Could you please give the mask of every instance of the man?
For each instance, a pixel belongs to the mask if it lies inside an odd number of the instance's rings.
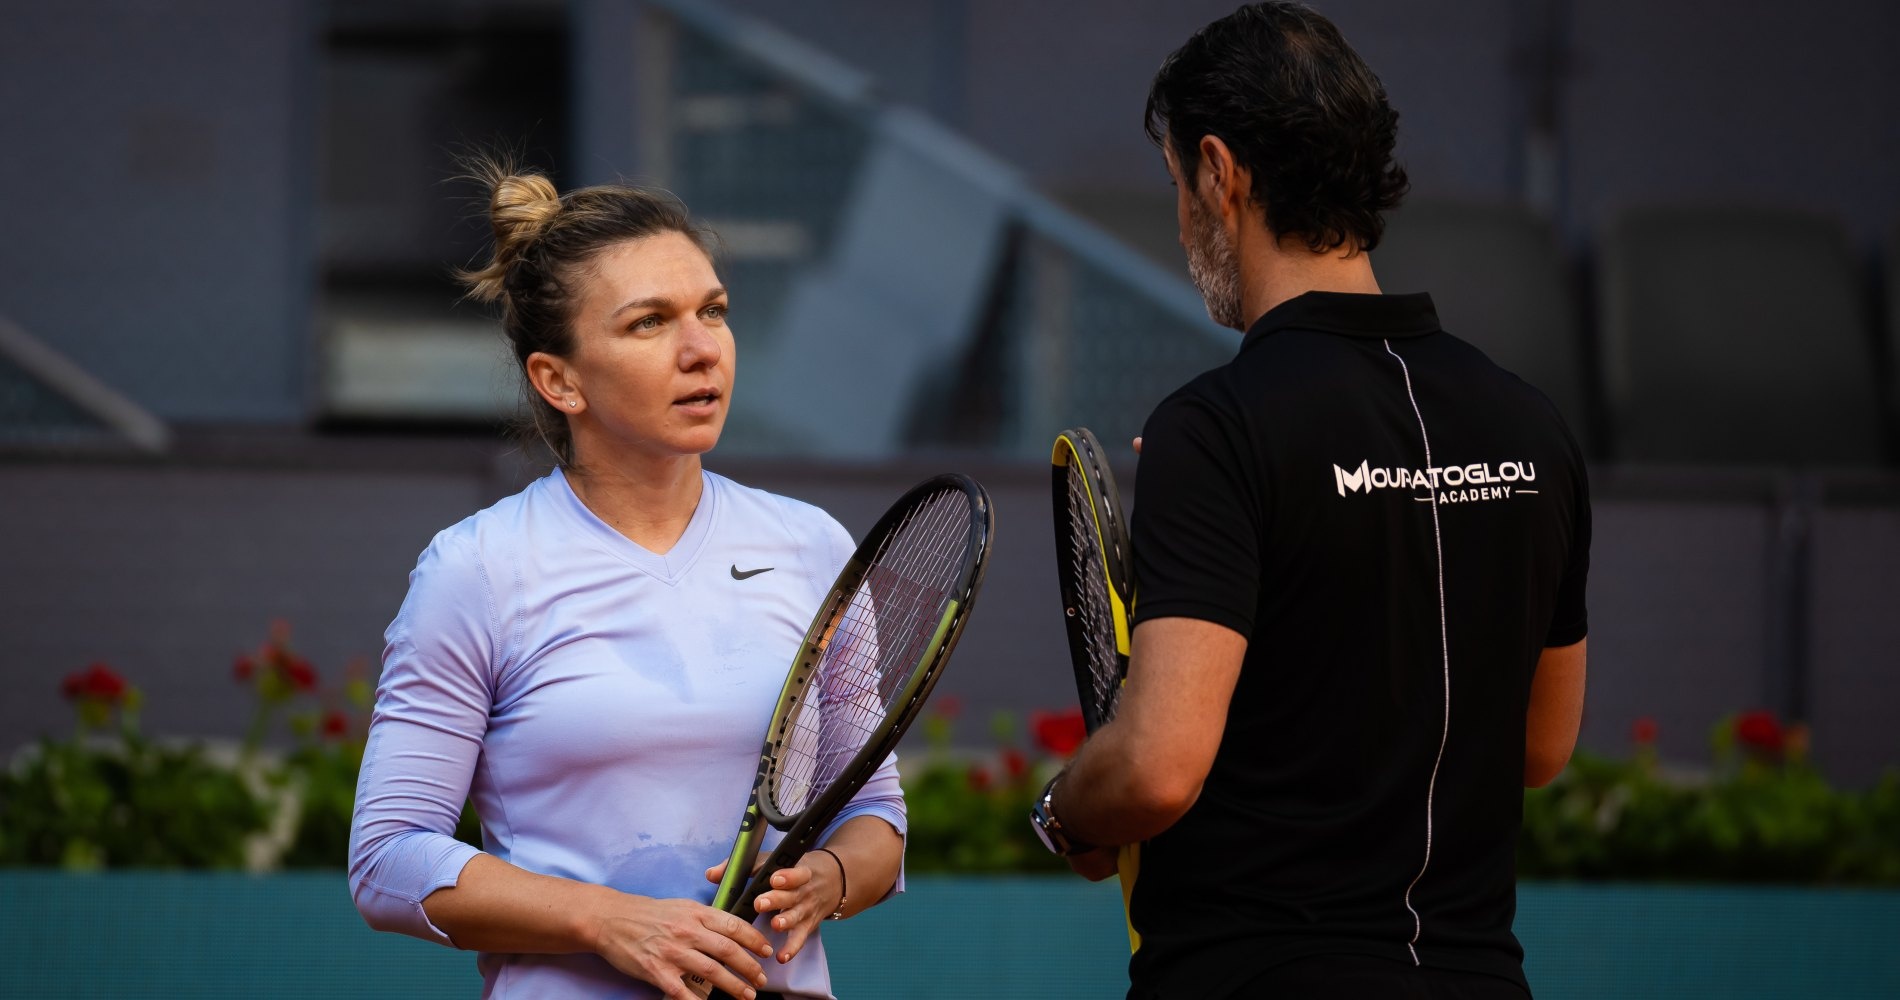
[[[1527,997],[1514,934],[1514,851],[1525,785],[1545,784],[1568,762],[1582,712],[1589,509],[1582,456],[1548,399],[1439,327],[1428,295],[1380,295],[1368,257],[1407,184],[1392,156],[1397,121],[1379,82],[1326,19],[1293,2],[1253,4],[1205,28],[1165,61],[1150,91],[1146,121],[1178,189],[1178,217],[1192,275],[1216,321],[1246,332],[1236,357],[1161,402],[1145,426],[1133,537],[1137,589],[1130,669],[1115,721],[1096,733],[1038,801],[1034,819],[1079,872],[1098,879],[1114,872],[1114,846],[1140,843],[1129,915],[1141,942],[1131,962],[1131,997]]]

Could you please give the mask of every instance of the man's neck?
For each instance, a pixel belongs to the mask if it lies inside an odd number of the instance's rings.
[[[1249,252],[1241,257],[1243,332],[1269,311],[1283,303],[1311,291],[1381,294],[1367,254],[1362,252],[1347,256],[1343,248],[1316,253],[1297,240],[1274,242],[1264,236],[1250,241]]]

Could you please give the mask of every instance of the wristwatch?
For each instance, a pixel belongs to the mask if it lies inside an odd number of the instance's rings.
[[[1088,845],[1081,844],[1070,839],[1052,809],[1053,791],[1065,772],[1061,772],[1051,778],[1031,809],[1032,826],[1045,847],[1058,856],[1066,856],[1088,849]]]

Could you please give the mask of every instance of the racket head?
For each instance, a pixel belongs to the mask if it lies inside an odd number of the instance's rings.
[[[833,583],[796,656],[779,715],[767,739],[760,812],[775,827],[788,831],[803,818],[836,813],[878,767],[922,707],[961,633],[986,567],[993,531],[993,508],[985,489],[967,476],[951,474],[930,478],[907,492],[872,527]]]
[[[1085,427],[1061,431],[1053,444],[1051,481],[1058,577],[1078,696],[1087,730],[1092,733],[1114,717],[1128,662],[1132,610],[1131,549],[1119,491],[1100,441]]]
[[[993,537],[993,508],[985,489],[967,476],[949,474],[926,480],[900,498],[869,531],[829,591],[798,652],[762,752],[760,784],[754,805],[760,817],[787,834],[735,895],[727,898],[724,883],[713,903],[749,920],[757,916],[752,902],[769,887],[770,875],[797,862],[880,765],[920,712],[959,639],[981,585]]]
[[[916,718],[962,633],[983,579],[993,535],[993,509],[986,490],[968,476],[949,474],[921,482],[897,501],[868,532],[834,582],[802,640],[766,734],[756,783],[713,905],[750,920],[758,916],[752,906],[773,873],[796,862],[872,775]],[[766,861],[753,870],[765,822],[787,833]],[[850,737],[829,755],[819,751],[827,726]],[[833,700],[839,690],[859,697]]]

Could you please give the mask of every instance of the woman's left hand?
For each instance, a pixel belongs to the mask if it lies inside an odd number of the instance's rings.
[[[771,929],[787,934],[786,942],[777,955],[780,964],[789,962],[796,956],[817,926],[839,908],[842,902],[842,888],[839,870],[831,855],[815,851],[803,856],[797,864],[774,873],[767,891],[759,895],[754,902],[754,909],[761,914],[773,914],[770,923]],[[708,880],[717,884],[724,876],[724,862],[707,871]]]

